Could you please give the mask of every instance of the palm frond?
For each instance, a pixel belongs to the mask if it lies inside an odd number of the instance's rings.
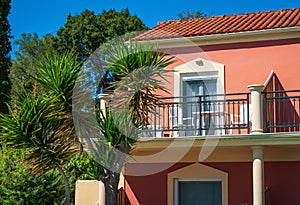
[[[132,120],[135,124],[138,127],[146,123],[149,114],[152,110],[153,106],[158,100],[158,90],[169,93],[165,88],[165,83],[167,83],[168,74],[173,71],[165,68],[175,62],[174,57],[172,56],[168,56],[166,52],[161,52],[153,46],[139,44],[135,42],[124,43],[120,41],[115,43],[110,50],[107,61],[108,69],[112,70],[114,77],[118,80],[114,82],[112,86],[114,88],[113,103],[112,102],[113,109],[121,109],[121,107],[128,106],[127,108],[131,114]]]

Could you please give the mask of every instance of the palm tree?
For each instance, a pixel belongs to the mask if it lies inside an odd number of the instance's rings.
[[[1,142],[6,144],[15,148],[26,148],[26,163],[32,167],[33,171],[40,173],[44,173],[52,169],[57,169],[65,184],[65,193],[64,204],[70,205],[70,186],[63,167],[78,150],[78,144],[75,135],[74,127],[72,119],[72,93],[78,74],[82,66],[76,61],[76,57],[71,54],[66,54],[60,56],[56,55],[49,57],[37,62],[37,77],[33,77],[37,81],[38,93],[32,93],[29,89],[27,92],[19,93],[15,106],[8,105],[9,114],[0,114],[0,127],[3,133],[1,138]]]
[[[151,110],[150,104],[157,102],[157,90],[165,90],[162,83],[166,81],[165,75],[169,72],[165,68],[174,62],[173,57],[168,57],[166,53],[162,53],[152,47],[139,44],[132,42],[125,42],[121,40],[114,43],[107,49],[104,57],[99,53],[97,57],[92,58],[93,62],[90,62],[91,65],[98,65],[105,66],[106,74],[109,73],[113,75],[113,81],[111,85],[105,89],[111,96],[111,99],[107,105],[105,111],[96,106],[97,115],[97,128],[92,127],[92,123],[86,123],[92,119],[84,118],[81,114],[81,120],[84,119],[87,127],[81,126],[79,135],[84,138],[85,143],[87,144],[86,148],[101,165],[102,169],[99,179],[103,182],[105,187],[106,205],[117,205],[118,184],[121,171],[128,155],[137,138],[140,128],[147,120],[147,116]],[[96,63],[94,59],[104,59],[104,62]],[[104,86],[105,79],[100,79],[100,86]],[[91,137],[98,140],[88,140],[89,135]],[[94,129],[95,133],[90,132]],[[100,68],[91,68],[98,70]]]
[[[174,57],[168,56],[166,52],[161,52],[156,48],[147,44],[142,45],[136,42],[119,42],[114,44],[109,51],[107,62],[108,69],[113,73],[115,81],[112,86],[115,88],[113,96],[113,104],[112,102],[113,109],[119,110],[124,108],[124,105],[129,107],[129,112],[134,124],[138,127],[145,123],[148,115],[152,108],[150,105],[157,102],[158,98],[157,90],[168,92],[164,87],[167,82],[166,76],[171,72],[165,68],[174,62]]]

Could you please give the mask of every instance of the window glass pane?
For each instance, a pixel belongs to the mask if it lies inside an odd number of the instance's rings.
[[[213,80],[200,80],[186,81],[182,81],[183,83],[183,96],[192,96],[205,95],[209,95],[216,94],[217,88],[216,89],[217,81],[216,79],[211,79]]]
[[[212,96],[208,96],[211,95],[213,95],[217,93],[216,88],[217,81],[215,80],[199,80],[195,81],[183,81],[183,87],[182,96],[192,96],[191,98],[187,98],[183,101],[188,102],[195,102],[199,101],[199,98],[195,96],[207,96],[201,99],[205,102],[203,106],[203,110],[207,111],[212,110],[214,109],[210,108],[210,104],[209,101],[214,99],[216,97]]]
[[[219,181],[179,181],[178,184],[178,197],[179,205],[222,205],[222,191],[221,182]]]

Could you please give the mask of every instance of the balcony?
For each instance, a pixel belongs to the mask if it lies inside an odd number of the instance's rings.
[[[262,93],[263,101],[263,110],[264,128],[264,132],[270,133],[287,132],[300,132],[300,119],[299,115],[300,107],[300,90],[289,90],[287,91],[271,91]]]
[[[300,105],[300,90],[263,92],[250,89],[252,93],[238,93],[202,96],[172,97],[168,97],[160,98],[156,104],[152,105],[152,113],[150,114],[146,125],[142,127],[141,137],[189,137],[214,136],[249,134],[253,132],[278,133],[281,132],[298,132],[300,129],[300,119],[299,115]]]

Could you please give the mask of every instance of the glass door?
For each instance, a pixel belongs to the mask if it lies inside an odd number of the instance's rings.
[[[214,125],[214,118],[211,114],[215,109],[215,105],[211,102],[216,98],[215,94],[217,93],[217,78],[210,78],[206,77],[197,78],[190,76],[182,76],[182,97],[183,95],[182,104],[182,114],[183,122],[186,126],[188,130],[188,135],[207,135],[211,133],[210,127]]]

